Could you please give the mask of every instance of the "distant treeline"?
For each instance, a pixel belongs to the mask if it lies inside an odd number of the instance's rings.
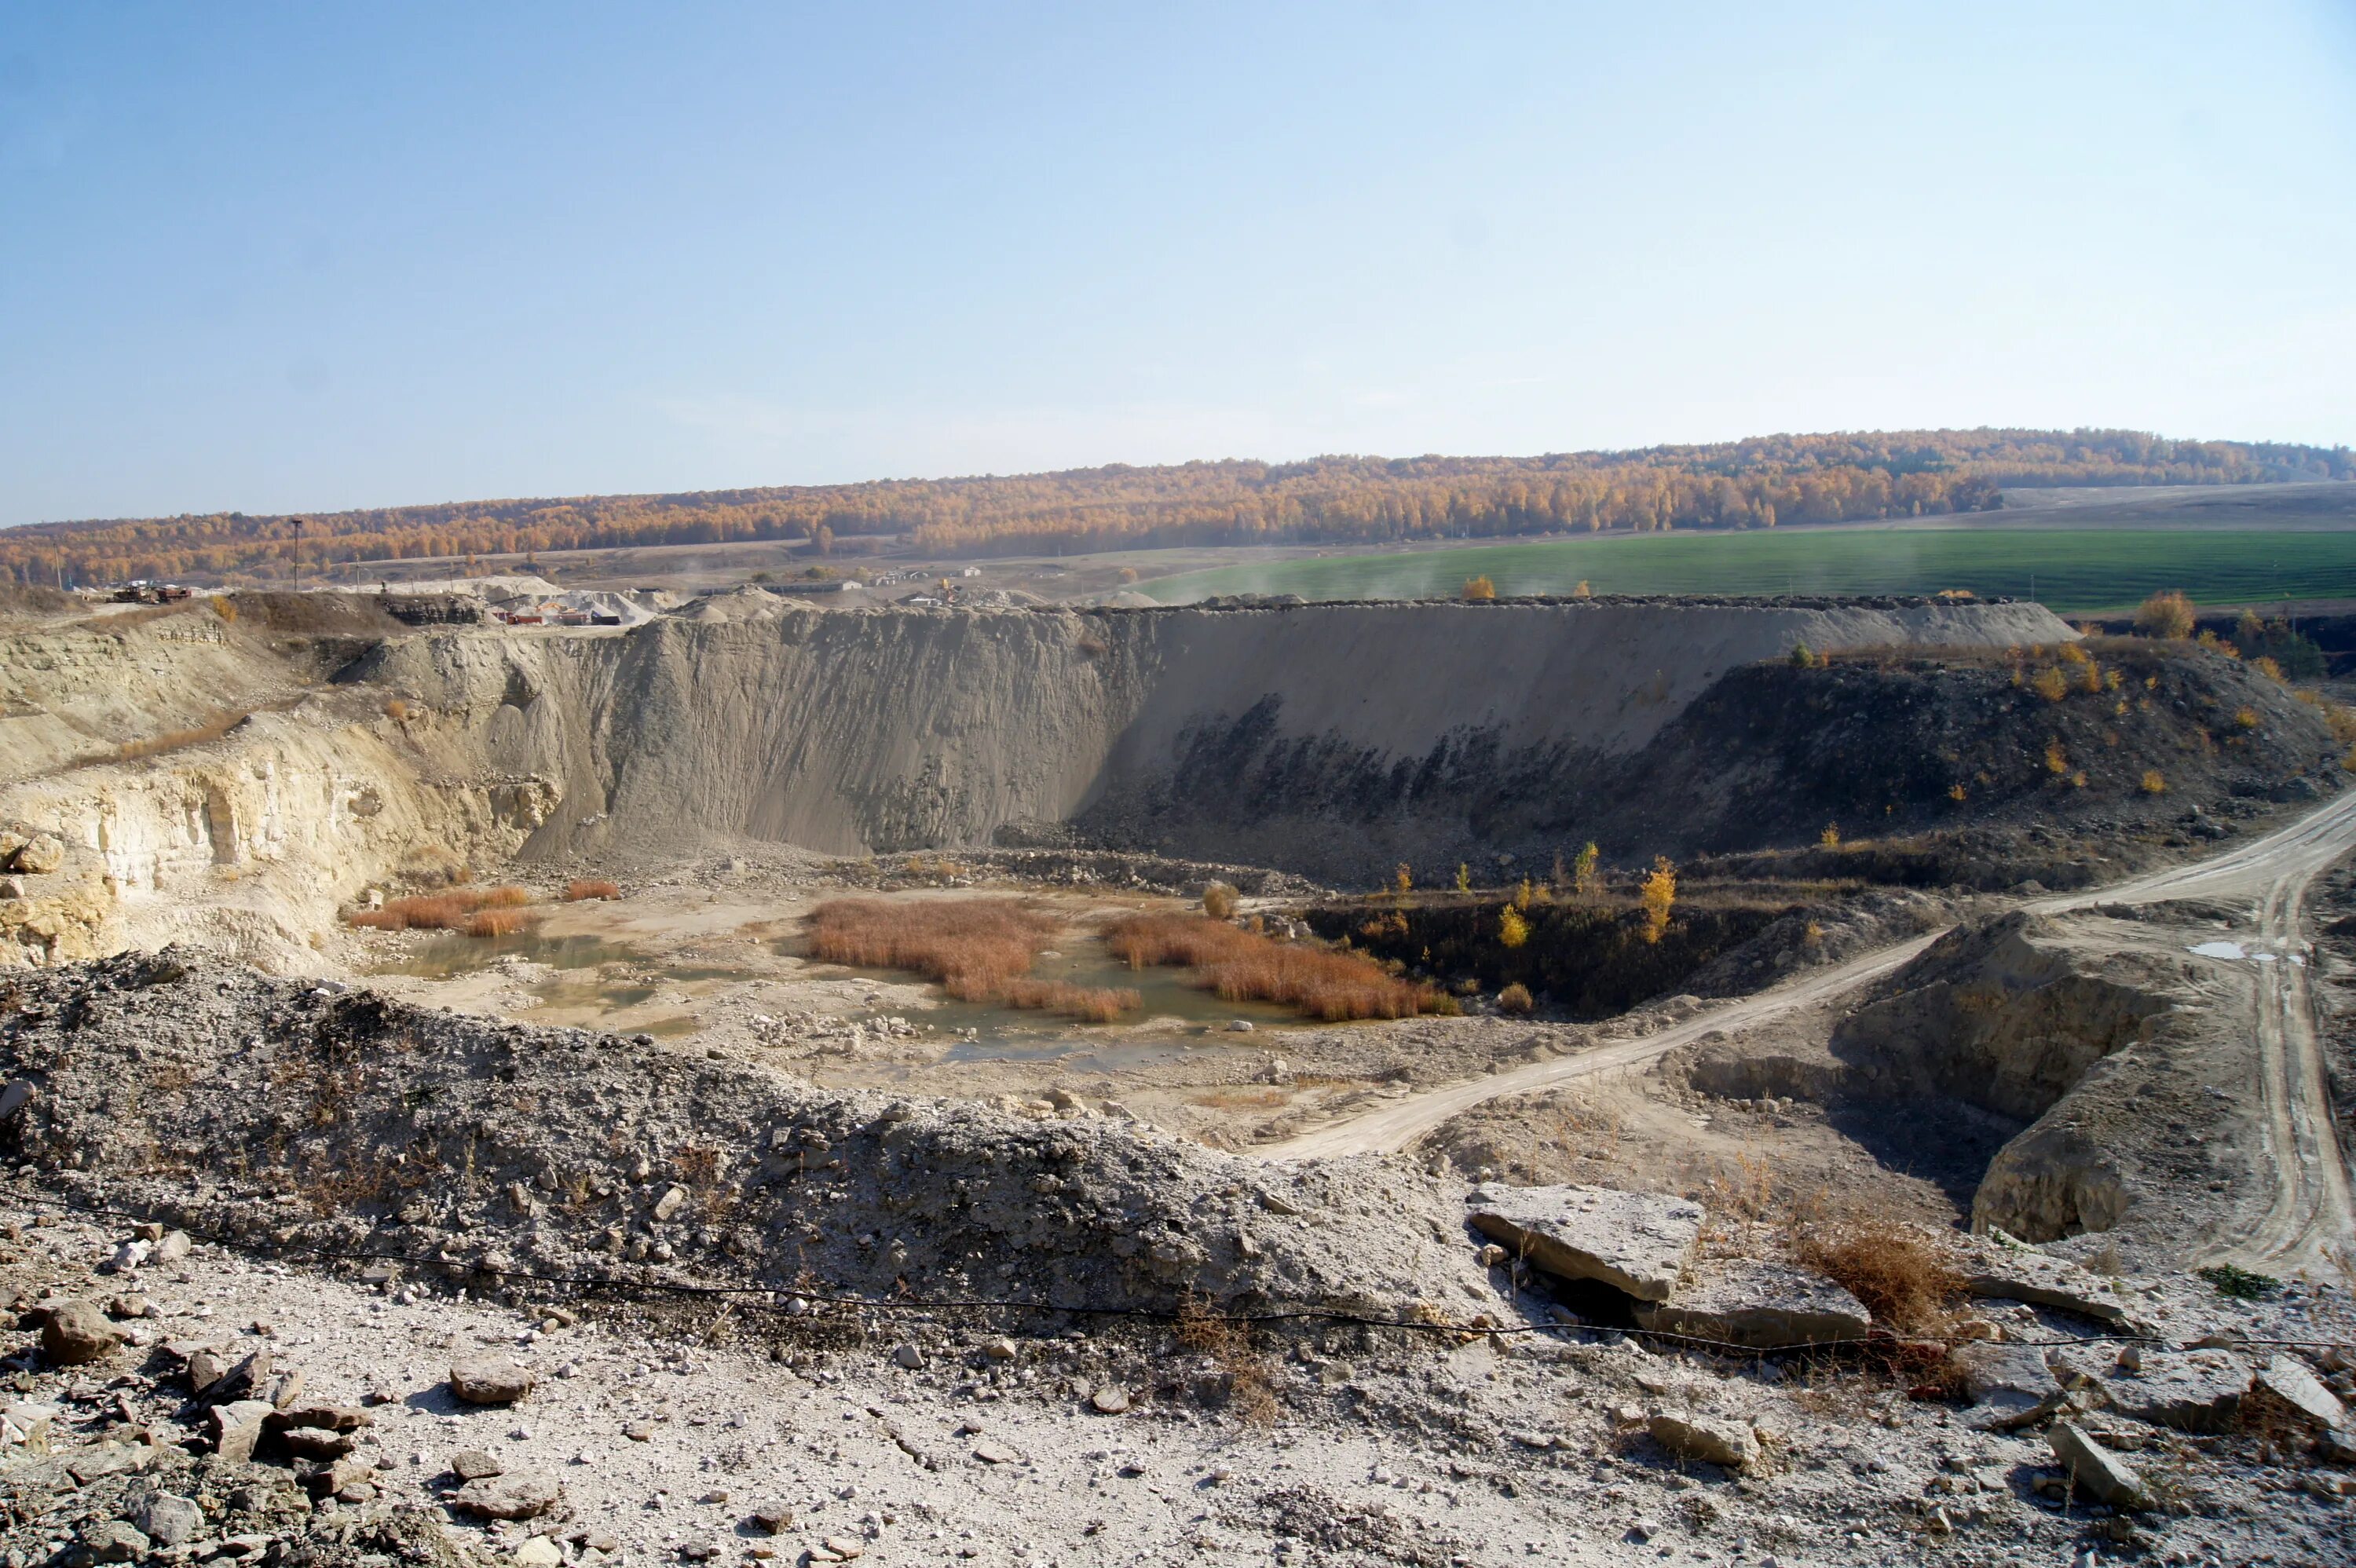
[[[2134,432],[1986,430],[1771,436],[1729,443],[1511,458],[1320,458],[1288,464],[1227,460],[1158,467],[1113,466],[1054,474],[691,493],[460,503],[316,515],[306,519],[302,553],[311,564],[806,538],[819,549],[862,536],[904,536],[931,554],[1000,554],[1187,544],[1364,543],[1441,537],[1506,537],[1564,531],[1756,528],[1993,509],[2005,485],[2229,484],[2356,477],[2356,451],[2283,444],[2170,441]],[[0,531],[0,575],[24,581],[281,576],[294,557],[294,518],[232,514],[48,524]]]

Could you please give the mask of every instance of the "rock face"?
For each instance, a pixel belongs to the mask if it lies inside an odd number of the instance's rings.
[[[123,1343],[123,1336],[91,1302],[72,1299],[48,1308],[42,1328],[42,1349],[50,1360],[61,1365],[81,1364],[109,1355]]]
[[[2074,1477],[2078,1484],[2100,1501],[2123,1509],[2147,1507],[2150,1498],[2138,1474],[2132,1467],[2069,1422],[2055,1422],[2048,1437],[2056,1457]]]
[[[740,832],[833,853],[991,842],[999,829],[1076,821],[1098,841],[1269,866],[1330,879],[1438,856],[1476,840],[1492,849],[1535,848],[1568,811],[1601,833],[1598,790],[1625,795],[1631,760],[1730,671],[1791,649],[1958,642],[1997,646],[2067,640],[2069,630],[2038,605],[1945,606],[1917,601],[1667,601],[1502,604],[1319,604],[1280,609],[842,614],[752,593],[560,653],[438,635],[391,643],[361,667],[366,675],[497,735],[511,764],[562,777],[563,798],[605,800],[603,821],[559,811],[536,836],[534,850],[584,849],[624,829],[637,837]],[[1730,813],[1722,797],[1624,837],[1676,849],[1693,827],[1755,833],[1757,812]],[[1650,804],[1633,797],[1611,806],[1652,819]],[[1194,787],[1205,776],[1237,781],[1232,790]]]
[[[1708,1265],[1676,1287],[1666,1302],[1640,1304],[1633,1314],[1639,1326],[1648,1329],[1765,1349],[1844,1342],[1865,1339],[1871,1327],[1870,1315],[1862,1303],[1837,1284],[1808,1271],[1775,1263],[1736,1261]]]
[[[1547,1272],[1567,1280],[1600,1280],[1643,1302],[1667,1302],[1677,1285],[1698,1239],[1705,1211],[1697,1203],[1673,1197],[1579,1185],[1525,1188],[1482,1187],[1468,1200],[1471,1222],[1478,1231]]]

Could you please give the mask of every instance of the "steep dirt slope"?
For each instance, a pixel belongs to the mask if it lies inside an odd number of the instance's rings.
[[[1919,602],[1593,602],[1555,603],[1327,605],[1235,611],[827,613],[751,594],[616,638],[566,640],[446,635],[391,643],[361,667],[367,677],[466,720],[495,767],[562,776],[568,807],[533,839],[534,852],[749,835],[837,852],[981,843],[1077,828],[1100,843],[1262,863],[1326,876],[1360,876],[1402,858],[1436,862],[1531,827],[1494,810],[1500,780],[1555,779],[1553,799],[1640,749],[1730,669],[1792,648],[2066,640],[2069,632],[2038,605],[1946,606]]]

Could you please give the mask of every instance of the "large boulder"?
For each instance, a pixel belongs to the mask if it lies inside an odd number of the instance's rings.
[[[1483,1186],[1469,1199],[1471,1224],[1481,1232],[1541,1269],[1564,1279],[1601,1281],[1643,1302],[1666,1302],[1678,1285],[1697,1241],[1704,1216],[1700,1204],[1671,1196],[1578,1185],[1522,1188]]]
[[[1637,1325],[1649,1330],[1767,1349],[1845,1342],[1865,1339],[1872,1325],[1866,1307],[1839,1285],[1812,1272],[1776,1263],[1736,1261],[1710,1265],[1677,1286],[1666,1303],[1641,1302],[1633,1311]]]
[[[82,1300],[68,1300],[46,1308],[41,1327],[43,1352],[53,1362],[59,1365],[80,1365],[109,1355],[122,1345],[124,1336],[94,1304]]]

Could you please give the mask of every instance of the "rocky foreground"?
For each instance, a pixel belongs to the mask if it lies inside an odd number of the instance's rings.
[[[434,1015],[165,956],[41,975],[0,1002],[1,1295],[17,1316],[0,1379],[0,1568],[111,1561],[305,1563],[1221,1562],[1502,1563],[1509,1561],[2048,1562],[2135,1552],[2163,1562],[2348,1561],[2356,1360],[2347,1292],[2244,1279],[2104,1278],[2030,1248],[1955,1243],[1955,1298],[1930,1334],[1699,1203],[1598,1188],[1456,1189],[1378,1161],[1290,1168],[1208,1154],[1075,1102],[1021,1114],[809,1090],[747,1067],[605,1037]]]

